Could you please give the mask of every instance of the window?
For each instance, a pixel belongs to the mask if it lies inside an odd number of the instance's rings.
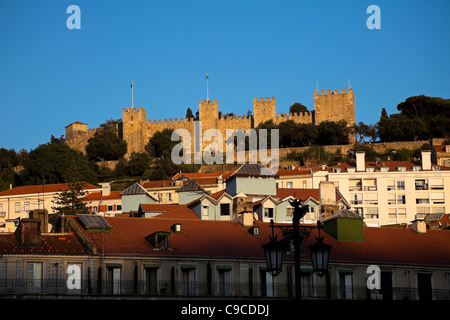
[[[442,190],[444,189],[444,185],[443,180],[442,178],[433,178],[429,180],[430,190]]]
[[[229,216],[230,214],[230,204],[228,203],[224,204],[222,204],[220,205],[221,213],[222,216]]]
[[[98,212],[98,207],[97,206],[93,206],[92,211],[94,212]]]
[[[172,201],[172,194],[171,193],[167,193],[166,200],[168,201]]]
[[[428,204],[430,202],[428,198],[416,198],[416,204]]]
[[[406,202],[405,195],[397,195],[397,204],[406,204]]]
[[[108,205],[107,207],[107,211],[113,211],[113,206],[112,205]]]
[[[27,265],[27,291],[30,293],[36,293],[41,292],[42,284],[42,263],[40,262],[28,262]]]
[[[205,205],[203,206],[202,207],[202,216],[208,216],[209,214],[209,206]]]
[[[340,270],[340,276],[341,294],[341,298],[348,299],[352,299],[353,297],[353,284],[352,280],[353,272],[354,271]]]
[[[353,200],[351,200],[351,204],[358,205],[358,204],[362,204],[362,195],[360,194],[354,194]]]
[[[377,219],[378,217],[378,208],[376,207],[367,207],[365,211],[365,218],[370,219]]]
[[[72,286],[69,288],[68,286],[68,293],[71,294],[76,294],[81,293],[81,289],[82,279],[80,278],[78,279],[74,278],[72,281]],[[68,263],[67,266],[67,270],[75,270],[76,274],[78,274],[81,278],[82,273],[82,264],[80,263]]]
[[[268,218],[272,218],[274,217],[273,213],[274,209],[272,208],[264,208],[264,217]]]
[[[406,212],[406,208],[397,208],[397,215],[398,219],[406,219],[407,214]]]
[[[292,207],[287,207],[286,210],[286,215],[289,216],[293,216],[293,214],[294,208]]]
[[[382,295],[382,299],[385,300],[393,300],[393,295],[392,276],[392,272],[386,271],[381,271],[381,285],[380,294]]]
[[[314,294],[313,274],[312,272],[306,271],[301,271],[301,291],[302,297],[314,297],[315,293]]]
[[[432,284],[431,279],[432,275],[428,273],[419,273],[417,274],[418,280],[419,300],[431,300],[432,298]]]
[[[110,294],[120,294],[121,292],[121,266],[119,265],[107,265],[107,292]]]
[[[307,182],[305,181],[303,181],[303,188],[306,189],[307,187]]]
[[[377,190],[377,186],[376,179],[365,179],[364,182],[364,191],[375,191]]]
[[[387,191],[394,191],[395,189],[395,181],[393,180],[388,180],[387,183]]]
[[[261,268],[260,271],[260,282],[261,296],[272,297],[274,296],[274,287],[272,274],[271,276],[270,273],[266,272],[266,269]]]
[[[15,202],[15,212],[18,213],[20,212],[21,207],[20,202]]]
[[[24,205],[24,210],[26,211],[30,211],[30,202],[25,202]]]
[[[166,249],[170,248],[170,232],[162,231],[158,231],[153,233],[146,237],[145,238],[156,250],[161,249]]]
[[[361,179],[350,179],[349,182],[349,191],[361,191],[362,184]]]
[[[405,190],[405,181],[403,180],[398,180],[397,183],[397,190]]]
[[[181,266],[182,272],[182,284],[181,288],[182,294],[187,295],[194,295],[195,293],[195,270],[196,266],[192,266],[189,265],[185,266]]]
[[[231,294],[231,283],[230,279],[231,273],[231,266],[219,266],[217,267],[218,271],[218,291],[219,295],[224,296],[230,296]]]
[[[423,179],[419,180],[415,180],[415,190],[428,190],[428,187],[427,180]]]
[[[286,188],[293,188],[293,183],[291,182],[287,182],[286,184]]]
[[[117,211],[121,211],[122,209],[122,205],[117,205]]]
[[[145,270],[145,286],[146,294],[154,295],[157,294],[157,271],[159,267],[158,265],[146,265],[144,266]]]

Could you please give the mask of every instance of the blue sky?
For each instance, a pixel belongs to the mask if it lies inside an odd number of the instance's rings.
[[[206,99],[205,73],[209,74],[209,98],[218,100],[220,111],[240,115],[252,107],[253,97],[277,97],[277,112],[285,113],[293,102],[300,102],[313,110],[313,94],[318,80],[319,90],[348,88],[349,79],[355,92],[356,122],[376,123],[384,106],[389,114],[397,112],[396,106],[408,97],[420,94],[450,98],[450,1],[355,0],[351,1],[155,1],[102,1],[96,0],[46,1],[0,0],[0,147],[30,150],[49,141],[51,136],[59,137],[65,133],[65,126],[75,121],[86,122],[91,129],[108,120],[121,118],[123,108],[131,106],[131,79],[134,84],[134,105],[146,108],[148,119],[183,118],[187,108],[198,111],[198,100]],[[374,4],[381,8],[381,30],[371,30],[366,27],[367,7]],[[81,12],[81,30],[69,30],[66,25],[68,5],[79,5]]]

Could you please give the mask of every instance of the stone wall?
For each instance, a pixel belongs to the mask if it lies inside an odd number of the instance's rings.
[[[354,96],[351,88],[346,94],[343,88],[341,92],[328,90],[328,96],[323,89],[320,95],[315,90],[314,95],[315,106],[314,111],[302,113],[276,114],[276,98],[253,98],[253,116],[219,117],[219,106],[217,100],[199,100],[199,119],[202,124],[202,134],[209,129],[217,129],[222,133],[224,153],[226,149],[226,129],[236,130],[240,129],[245,131],[251,128],[255,128],[261,123],[271,120],[276,124],[289,120],[299,123],[319,123],[326,120],[337,121],[344,119],[351,125],[355,124]],[[184,129],[188,131],[191,137],[191,151],[194,152],[195,119],[179,118],[173,119],[147,120],[147,111],[141,107],[135,108],[122,108],[122,126],[118,133],[127,142],[128,148],[126,156],[128,157],[134,152],[141,152],[145,150],[145,146],[154,133],[167,129]],[[96,129],[87,130],[87,124],[76,122],[66,127],[66,141],[71,147],[84,152],[88,139],[94,135]],[[202,149],[211,143],[203,142]]]

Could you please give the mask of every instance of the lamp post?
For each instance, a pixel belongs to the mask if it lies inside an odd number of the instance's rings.
[[[274,277],[280,274],[282,270],[282,266],[283,246],[277,241],[277,237],[274,234],[274,228],[280,228],[284,237],[288,236],[292,236],[294,243],[294,259],[296,299],[301,300],[301,285],[300,262],[300,255],[301,245],[305,239],[309,237],[312,229],[319,229],[319,236],[316,238],[317,242],[309,247],[311,255],[311,260],[313,267],[313,271],[317,273],[320,277],[327,273],[328,267],[329,255],[332,245],[328,245],[323,242],[323,238],[320,235],[321,224],[319,220],[317,226],[304,226],[300,227],[300,220],[307,212],[308,206],[301,206],[300,201],[296,199],[290,202],[291,206],[294,207],[293,216],[293,226],[275,226],[272,219],[270,225],[272,229],[272,235],[269,243],[263,245],[265,255],[267,271]]]

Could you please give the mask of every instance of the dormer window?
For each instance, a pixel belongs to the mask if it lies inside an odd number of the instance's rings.
[[[162,231],[157,231],[150,235],[145,238],[154,248],[155,249],[169,249],[170,247],[170,232]]]
[[[370,168],[366,168],[366,172],[374,172],[374,168],[372,167],[368,167]]]
[[[383,172],[389,172],[389,167],[380,167],[380,171]]]
[[[401,172],[406,171],[406,167],[398,167],[397,170],[399,171],[403,171]]]
[[[332,172],[333,170],[333,173],[341,173],[341,168],[333,168]]]

